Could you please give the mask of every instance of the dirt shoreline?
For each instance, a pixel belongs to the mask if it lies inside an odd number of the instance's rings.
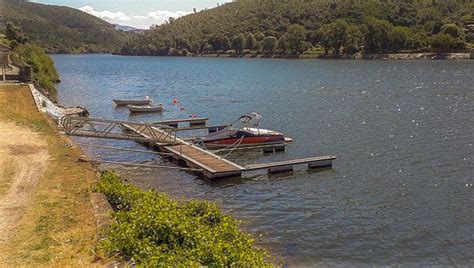
[[[41,139],[40,135],[28,128],[17,125],[11,122],[0,121],[0,160],[0,175],[1,181],[6,191],[0,194],[0,244],[7,244],[14,235],[15,229],[18,223],[22,218],[26,209],[30,202],[32,194],[36,186],[37,182],[44,174],[49,156],[45,141]]]
[[[0,84],[0,220],[0,265],[15,266],[96,266],[104,263],[95,254],[93,249],[99,238],[100,230],[110,219],[110,208],[103,195],[92,193],[91,190],[97,179],[97,169],[93,164],[78,161],[84,154],[69,138],[59,135],[55,123],[44,114],[38,112],[28,85],[12,84]]]

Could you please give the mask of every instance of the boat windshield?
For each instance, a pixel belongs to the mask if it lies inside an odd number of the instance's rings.
[[[230,125],[229,128],[240,130],[240,129],[253,128],[258,128],[259,122],[262,116],[254,112],[251,113],[242,116],[237,120]]]

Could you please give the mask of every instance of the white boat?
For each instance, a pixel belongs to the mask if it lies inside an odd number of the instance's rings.
[[[117,106],[135,105],[149,105],[151,104],[153,100],[147,96],[145,99],[141,100],[136,99],[134,100],[123,100],[115,99],[113,100]]]
[[[252,147],[270,145],[282,145],[294,141],[290,138],[285,136],[282,133],[271,130],[263,129],[258,126],[261,116],[256,113],[251,113],[241,117],[229,126],[215,132],[211,133],[206,136],[197,138],[195,143],[204,145],[205,148],[214,149],[236,147]]]
[[[132,105],[127,105],[128,110],[129,108],[130,113],[152,113],[161,112],[163,111],[163,107],[162,104],[157,105],[159,106],[152,106],[148,105],[144,106]]]

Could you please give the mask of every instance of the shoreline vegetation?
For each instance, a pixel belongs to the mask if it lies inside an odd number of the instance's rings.
[[[211,54],[203,54],[195,55],[197,54],[178,55],[168,56],[170,55],[154,56],[157,57],[193,57],[226,58],[243,58],[282,59],[335,59],[337,60],[342,59],[346,60],[350,59],[355,60],[461,60],[474,59],[474,51],[472,52],[463,52],[441,53],[422,53],[418,52],[408,53],[396,53],[374,54],[362,54],[362,53],[343,55],[327,55],[319,53],[306,53],[294,55],[270,54],[253,53],[243,54],[239,54],[223,52]],[[143,55],[129,55],[125,54],[111,53],[112,55],[129,56],[145,56]]]
[[[95,190],[104,194],[115,211],[113,215],[115,220],[107,230],[105,238],[100,242],[98,248],[104,254],[112,256],[126,262],[146,267],[167,266],[191,266],[230,267],[234,266],[253,267],[271,266],[276,263],[264,249],[257,248],[251,235],[239,230],[239,221],[222,213],[215,204],[207,201],[192,200],[188,201],[179,201],[171,198],[166,194],[152,190],[144,191],[133,185],[125,182],[115,172],[103,172],[100,177]]]
[[[474,33],[474,3],[456,0],[442,1],[382,1],[378,0],[358,1],[350,1],[336,0],[332,1],[314,0],[304,1],[236,0],[211,9],[196,12],[151,28],[127,41],[117,54],[126,55],[155,56],[222,55],[263,55],[280,58],[357,58],[359,54],[363,58],[378,58],[370,55],[395,55],[406,53],[413,55],[428,53],[440,55],[448,53],[473,53]],[[394,56],[389,58],[408,58]]]

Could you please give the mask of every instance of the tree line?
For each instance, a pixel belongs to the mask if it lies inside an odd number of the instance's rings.
[[[352,54],[357,52],[370,53],[423,52],[427,51],[440,52],[459,51],[470,47],[474,41],[474,34],[465,30],[466,25],[474,22],[473,16],[474,4],[469,1],[409,1],[405,2],[368,0],[364,1],[260,1],[240,0],[212,9],[203,11],[170,21],[162,25],[152,27],[143,34],[127,41],[119,53],[133,55],[177,55],[227,53],[242,54],[253,53],[293,55],[319,49],[326,54]]]

